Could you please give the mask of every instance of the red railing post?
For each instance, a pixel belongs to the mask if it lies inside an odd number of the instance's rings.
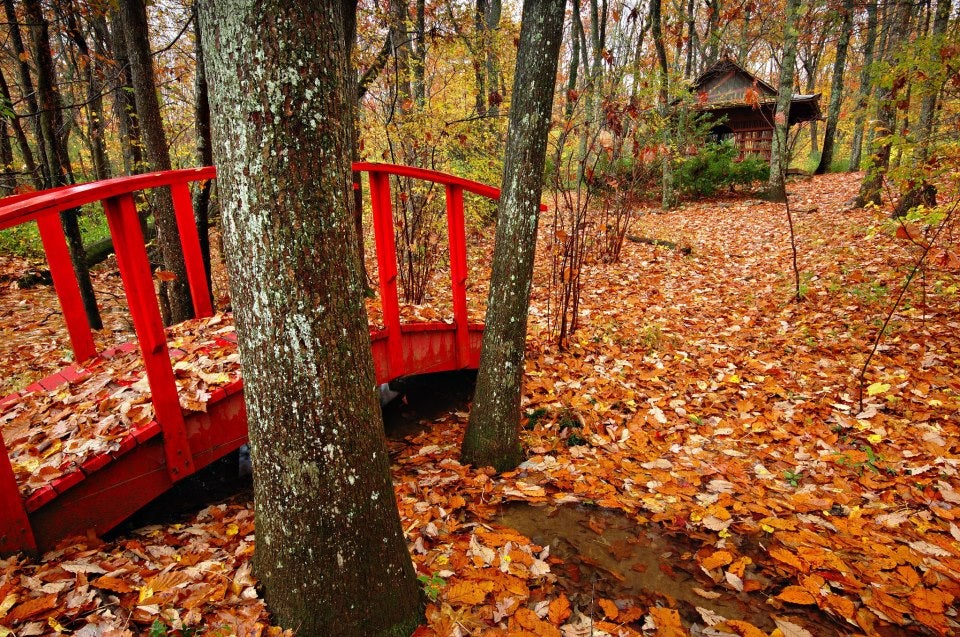
[[[0,434],[0,512],[0,556],[24,550],[31,551],[36,551],[37,547],[32,528],[12,468],[7,449]]]
[[[61,223],[59,213],[49,213],[39,216],[36,220],[57,296],[59,300],[76,361],[80,362],[95,356],[97,352],[92,333],[85,311],[79,288]]]
[[[380,288],[380,297],[384,323],[387,333],[387,346],[390,377],[396,378],[404,374],[401,328],[397,283],[397,260],[395,243],[389,174],[376,171],[369,171],[370,191]]]
[[[454,185],[446,185],[449,254],[456,339],[458,365],[462,368],[468,367],[470,360],[470,351],[466,295],[467,265],[463,189]]]
[[[212,316],[213,312],[205,269],[200,248],[198,230],[196,224],[190,191],[187,183],[177,183],[170,186],[175,214],[180,236],[182,249],[195,315],[199,318]]]
[[[180,405],[164,329],[156,298],[151,269],[148,259],[132,193],[125,193],[104,200],[104,208],[113,240],[120,272],[144,363],[155,410],[155,417],[163,432],[167,471],[173,481],[181,479],[194,472],[193,460],[189,447],[183,414]]]

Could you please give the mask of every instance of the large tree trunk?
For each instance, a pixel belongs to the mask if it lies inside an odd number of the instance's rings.
[[[793,93],[793,85],[796,62],[797,36],[797,17],[799,0],[787,0],[785,10],[784,39],[781,68],[778,90],[771,152],[770,171],[767,196],[772,201],[786,201],[785,178],[789,160],[788,132],[789,128],[789,114]]]
[[[564,19],[564,0],[524,0],[519,48],[509,118],[507,140],[487,314],[476,394],[462,448],[462,461],[476,466],[492,466],[499,471],[511,470],[523,459],[519,441],[520,407],[527,320],[542,189],[547,137],[550,124],[559,49]]]
[[[49,26],[40,4],[39,0],[26,0],[24,4],[32,28],[37,76],[40,134],[47,162],[48,186],[55,187],[73,183],[67,150],[67,139],[63,136],[62,105],[55,79],[52,54],[49,41]],[[73,268],[78,283],[87,319],[92,329],[102,329],[102,323],[91,279],[79,226],[79,208],[61,212],[61,220],[69,248]]]
[[[889,165],[892,145],[891,136],[895,129],[897,108],[896,104],[900,91],[906,86],[906,78],[900,74],[879,90],[876,128],[879,135],[873,146],[867,172],[855,202],[858,207],[871,203],[878,205],[882,204],[882,188]],[[909,0],[897,0],[889,16],[890,23],[886,25],[888,33],[885,45],[883,58],[885,63],[892,66],[901,41],[909,24],[911,4]]]
[[[131,76],[140,132],[143,137],[147,157],[152,170],[163,171],[171,169],[169,150],[162,119],[149,43],[146,10],[143,0],[120,0],[120,15],[130,63]],[[165,269],[174,274],[174,279],[160,286],[166,301],[164,305],[168,311],[165,319],[168,324],[178,323],[194,316],[186,274],[179,234],[174,214],[171,196],[167,189],[157,189],[153,192],[152,207],[156,221],[157,239],[163,259]]]
[[[871,80],[871,69],[873,61],[878,22],[878,0],[871,0],[866,4],[867,16],[867,30],[863,45],[864,60],[860,75],[860,82],[854,112],[854,130],[851,143],[851,152],[848,170],[852,172],[860,170],[863,142],[864,128],[869,99],[873,86]]]
[[[902,194],[893,213],[894,217],[904,216],[913,208],[919,205],[936,206],[936,189],[926,178],[930,166],[927,165],[931,158],[931,144],[934,132],[935,116],[938,99],[947,76],[940,54],[942,42],[949,20],[952,2],[948,0],[939,0],[930,36],[931,42],[928,48],[932,57],[929,61],[931,69],[937,69],[926,81],[926,86],[922,87],[923,94],[917,126],[918,130],[918,144],[912,159],[912,168],[918,176],[910,182]]]
[[[410,635],[420,620],[419,588],[400,525],[377,395],[363,295],[365,287],[356,250],[344,247],[357,239],[350,212],[349,91],[356,91],[355,79],[348,77],[341,2],[210,0],[199,5],[213,113],[214,154],[218,167],[225,247],[243,369],[254,478],[256,522],[255,571],[275,621],[301,635]]]
[[[675,203],[672,164],[672,153],[670,149],[670,136],[669,75],[666,54],[662,34],[661,0],[650,0],[651,31],[657,53],[658,65],[658,109],[661,120],[661,146],[662,194],[661,205],[664,210],[672,208]]]
[[[814,174],[824,174],[829,171],[833,161],[835,137],[844,90],[843,84],[848,47],[853,28],[854,0],[844,0],[842,12],[839,38],[831,83],[831,92],[820,160]]]

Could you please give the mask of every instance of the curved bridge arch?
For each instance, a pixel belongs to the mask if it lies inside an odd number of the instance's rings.
[[[184,412],[181,408],[167,338],[162,322],[134,199],[135,192],[160,187],[170,188],[183,249],[188,282],[198,318],[213,315],[188,184],[216,178],[214,166],[144,174],[18,195],[0,200],[0,230],[36,221],[77,363],[17,393],[0,399],[0,416],[29,392],[53,390],[65,383],[83,381],[83,362],[113,352],[98,352],[82,305],[59,215],[62,211],[101,201],[113,240],[124,289],[138,340],[118,349],[129,351],[139,345],[156,418],[127,432],[117,450],[93,456],[26,497],[22,495],[0,432],[0,553],[47,550],[64,537],[89,531],[104,533],[182,479],[246,443],[246,416],[240,379],[212,392],[205,412]],[[467,270],[463,192],[469,192],[494,200],[501,194],[497,188],[441,172],[391,164],[354,163],[353,170],[368,173],[383,326],[371,328],[371,347],[379,384],[407,375],[474,368],[478,366],[483,324],[468,321],[466,292]],[[401,323],[397,284],[397,261],[390,187],[391,175],[432,182],[445,187],[453,314],[451,322]]]

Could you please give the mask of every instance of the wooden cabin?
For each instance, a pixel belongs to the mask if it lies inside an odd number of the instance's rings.
[[[692,89],[697,97],[696,109],[711,114],[718,123],[711,129],[710,136],[714,142],[732,138],[739,150],[738,160],[751,153],[770,161],[777,93],[777,89],[748,71],[730,58],[725,58],[703,72],[695,81]],[[793,94],[789,115],[789,125],[821,119],[818,94],[809,95]]]

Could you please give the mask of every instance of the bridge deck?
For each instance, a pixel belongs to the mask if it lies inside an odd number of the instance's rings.
[[[52,548],[58,539],[90,530],[102,534],[173,485],[165,464],[161,427],[155,417],[139,347],[133,342],[106,351],[82,364],[73,364],[15,394],[0,399],[0,428],[38,549]],[[247,439],[243,387],[232,317],[229,313],[190,321],[168,329],[170,359],[174,369],[194,467],[198,470],[243,445]],[[477,367],[483,326],[471,324],[469,360],[458,361],[454,325],[434,322],[403,325],[403,363],[408,375]],[[385,330],[375,330],[370,334],[378,383],[394,380],[389,372]]]

